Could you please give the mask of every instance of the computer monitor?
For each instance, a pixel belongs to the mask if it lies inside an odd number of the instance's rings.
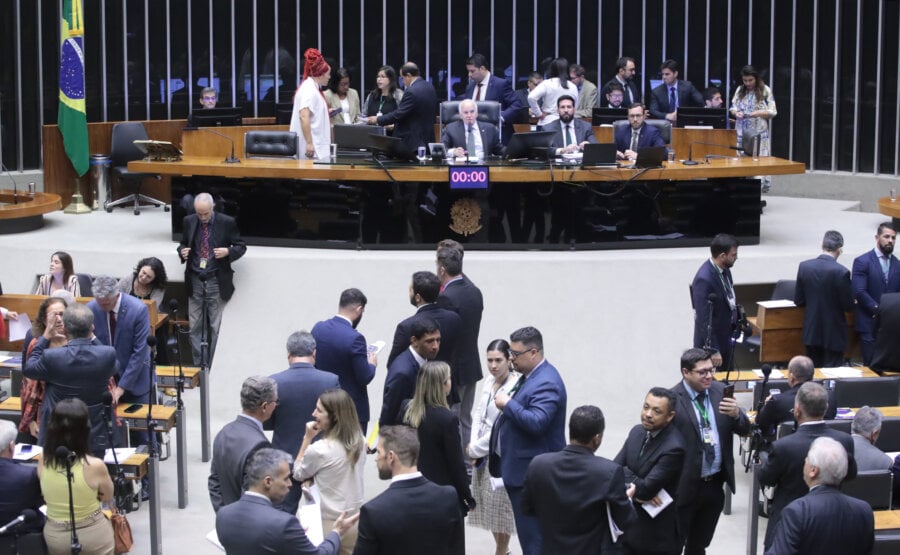
[[[525,158],[546,159],[546,151],[550,147],[556,132],[550,131],[540,131],[536,132],[515,133],[511,136],[506,151],[506,159],[520,159]]]
[[[231,126],[238,126],[242,125],[243,107],[217,107],[206,109],[196,109],[192,111],[188,119],[188,127],[208,127]]]
[[[623,120],[627,120],[627,114],[628,110],[624,108],[599,107],[593,108],[592,117],[592,126],[611,125],[616,121]]]
[[[385,135],[385,130],[383,127],[371,125],[347,124],[335,124],[333,127],[333,140],[339,150],[367,150],[372,143],[370,139],[370,135]]]
[[[679,107],[677,113],[676,127],[698,127],[720,129],[725,129],[727,122],[727,113],[725,108],[687,107]]]
[[[371,143],[368,149],[375,155],[381,155],[389,159],[406,161],[419,162],[416,153],[409,150],[401,139],[394,137],[373,134],[369,136]]]
[[[293,102],[278,102],[275,106],[275,116],[277,125],[290,125],[293,113]]]

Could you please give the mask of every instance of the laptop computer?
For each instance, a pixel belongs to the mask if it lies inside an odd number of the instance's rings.
[[[337,153],[339,157],[344,156],[369,156],[368,149],[372,144],[371,135],[385,135],[385,129],[379,126],[375,126],[354,124],[335,124],[333,127],[333,138],[334,142],[337,146]]]
[[[663,166],[663,161],[666,160],[667,155],[665,146],[661,146],[659,147],[644,147],[639,150],[634,164],[634,168],[657,168]]]
[[[603,143],[595,144],[589,143],[584,145],[582,164],[583,167],[617,167],[617,162],[616,157],[617,149],[615,143]]]

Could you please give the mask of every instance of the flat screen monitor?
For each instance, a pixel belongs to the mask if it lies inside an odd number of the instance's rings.
[[[409,150],[401,139],[394,137],[371,134],[369,138],[371,142],[369,149],[374,155],[381,155],[389,159],[418,162],[418,159],[415,153]]]
[[[188,120],[189,127],[208,127],[231,126],[238,126],[242,125],[243,107],[217,107],[206,109],[197,109],[192,112]]]
[[[333,140],[339,150],[350,151],[368,149],[372,143],[370,139],[371,135],[385,135],[385,130],[383,127],[371,125],[347,124],[335,124],[333,127]]]
[[[280,102],[275,104],[276,110],[275,109],[276,125],[289,125],[291,121],[293,113],[293,102]]]
[[[506,159],[524,159],[522,158],[546,159],[546,151],[550,147],[556,132],[550,131],[539,131],[537,132],[515,133],[510,137],[510,141],[507,147],[506,154]]]
[[[623,120],[627,120],[627,109],[623,108],[598,107],[593,109],[592,116],[592,126],[611,125],[616,121]]]
[[[677,113],[676,127],[701,127],[719,129],[725,129],[727,121],[727,113],[725,108],[685,107],[679,107]]]

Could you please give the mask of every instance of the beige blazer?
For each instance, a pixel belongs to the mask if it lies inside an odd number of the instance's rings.
[[[347,98],[349,102],[350,123],[356,123],[360,113],[360,101],[358,92],[352,88],[348,90]],[[341,101],[338,95],[329,89],[324,92],[329,111],[341,107]],[[338,114],[330,119],[332,124],[344,124],[343,114]]]

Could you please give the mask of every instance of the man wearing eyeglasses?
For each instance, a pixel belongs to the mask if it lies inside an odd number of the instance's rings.
[[[733,398],[724,398],[724,384],[713,380],[715,369],[708,351],[698,348],[690,348],[681,357],[682,380],[672,388],[677,398],[676,414],[673,423],[685,439],[685,460],[676,496],[680,532],[684,541],[684,555],[703,555],[713,536],[724,502],[723,484],[727,484],[731,491],[735,491],[733,444],[732,434],[744,435],[750,431],[749,419]]]
[[[524,327],[510,334],[509,358],[523,376],[508,395],[500,390],[494,397],[495,404],[501,412],[492,429],[489,469],[492,476],[502,478],[513,508],[517,531],[524,555],[541,554],[542,539],[537,517],[523,514],[521,503],[526,471],[531,461],[537,454],[560,451],[565,447],[566,389],[558,370],[544,358],[542,335],[535,327]]]
[[[216,107],[217,103],[217,92],[215,88],[211,87],[206,87],[201,90],[199,101],[200,104],[203,109],[211,109]]]

